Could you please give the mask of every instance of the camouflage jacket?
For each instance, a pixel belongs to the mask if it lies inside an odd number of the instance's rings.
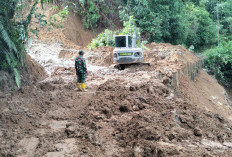
[[[86,74],[87,73],[87,69],[85,59],[81,56],[80,56],[76,58],[75,63],[76,74]]]

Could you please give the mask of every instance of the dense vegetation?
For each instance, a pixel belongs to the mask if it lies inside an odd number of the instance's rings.
[[[231,61],[232,53],[231,45],[232,35],[232,0],[142,0],[144,1],[136,0],[122,0],[117,3],[119,10],[113,10],[118,13],[121,21],[125,22],[129,21],[129,17],[134,16],[136,26],[140,29],[142,38],[151,42],[166,42],[174,44],[180,44],[198,53],[204,53],[207,57],[205,62],[208,69],[218,80],[227,85],[232,87],[232,81],[231,77],[232,69],[232,59]],[[113,33],[107,30],[105,33],[100,34],[98,38],[93,40],[90,46],[92,48],[98,46],[111,45],[112,38],[109,40]],[[107,42],[103,39],[107,39],[110,43]],[[98,5],[96,1],[92,1],[97,5]],[[100,16],[99,12],[95,12]]]
[[[18,21],[19,15],[16,15],[16,12],[19,11],[18,5],[18,1],[16,0],[1,0],[0,3],[0,52],[1,50],[0,57],[0,70],[4,70],[14,74],[16,83],[19,88],[20,84],[20,75],[19,70],[22,65],[23,67],[25,55],[24,51],[23,42],[26,38],[27,34],[27,31],[26,31],[31,19],[32,13],[34,11],[35,7],[38,2],[36,1],[34,5],[32,6],[31,11],[28,15],[28,16]]]
[[[27,39],[28,35],[28,28],[31,21],[33,15],[35,16],[39,23],[45,22],[43,19],[44,15],[38,14],[35,13],[35,11],[36,7],[39,2],[38,0],[33,1],[32,5],[29,5],[28,2],[16,0],[1,0],[0,3],[0,71],[2,70],[7,71],[12,74],[15,78],[16,85],[20,88],[20,70],[24,67],[25,51],[24,44]],[[26,16],[23,13],[24,8],[27,8],[25,7],[30,7]],[[40,2],[42,3],[45,2],[41,0]]]
[[[210,49],[206,51],[206,54],[208,58],[205,60],[205,64],[210,73],[214,74],[219,80],[221,82],[225,85],[230,87],[232,86],[231,82],[232,84],[232,41],[220,43],[217,47]]]
[[[150,42],[166,42],[174,44],[180,44],[197,52],[206,52],[207,59],[206,64],[210,71],[220,80],[228,84],[232,84],[231,79],[232,62],[231,58],[232,22],[232,0],[142,0],[117,0],[113,1],[109,0],[39,0],[0,0],[0,31],[1,29],[0,44],[1,52],[0,57],[1,61],[0,66],[0,70],[6,70],[16,74],[14,76],[19,76],[18,68],[23,65],[24,53],[24,49],[22,43],[27,37],[28,25],[32,16],[33,15],[45,23],[42,19],[44,15],[35,15],[33,5],[29,14],[26,18],[20,16],[24,6],[29,1],[36,4],[41,2],[41,4],[50,2],[58,4],[64,8],[58,16],[65,17],[69,11],[76,13],[82,16],[83,22],[85,28],[95,30],[98,26],[109,28],[117,29],[124,24],[133,21],[129,26],[124,26],[124,29],[120,31],[113,31],[107,30],[91,43],[90,47],[95,47],[114,44],[112,38],[115,33],[126,31],[128,32],[135,27],[139,29],[142,40]],[[49,24],[59,27],[63,26],[54,24],[56,20],[57,15],[50,18]],[[128,19],[133,16],[133,20]]]

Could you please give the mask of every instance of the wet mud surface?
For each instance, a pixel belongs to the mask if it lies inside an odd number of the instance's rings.
[[[126,156],[190,156],[219,156],[232,156],[232,131],[232,127],[231,123],[221,116],[217,114],[199,109],[196,105],[174,95],[171,90],[158,80],[137,83],[133,83],[128,80],[109,80],[94,89],[90,89],[85,93],[75,91],[75,82],[65,83],[63,79],[41,82],[33,86],[23,87],[20,91],[1,97],[0,103],[1,114],[0,118],[1,124],[0,137],[1,141],[0,148],[1,156]]]
[[[161,47],[161,48],[170,47],[167,45],[159,45],[153,44],[153,49],[146,56],[151,61],[151,66],[143,66],[133,65],[128,67],[124,70],[115,69],[114,66],[99,66],[90,64],[90,60],[87,60],[89,71],[87,78],[87,92],[77,92],[76,87],[75,70],[73,66],[73,56],[68,55],[62,51],[62,46],[41,44],[37,43],[31,46],[32,52],[31,56],[44,66],[45,70],[48,71],[49,77],[44,80],[29,86],[24,86],[20,90],[6,94],[0,97],[0,156],[10,156],[61,157],[65,156],[82,157],[135,157],[190,156],[195,157],[228,156],[232,156],[232,124],[229,118],[223,112],[220,108],[226,108],[229,115],[231,108],[222,103],[219,108],[211,101],[199,99],[211,106],[208,111],[204,108],[204,104],[191,97],[191,91],[195,91],[195,96],[202,97],[196,94],[198,88],[204,94],[204,88],[199,88],[205,84],[204,80],[210,76],[204,73],[199,73],[199,80],[190,84],[192,80],[184,79],[179,91],[172,88],[170,83],[172,71],[184,64],[186,60],[190,62],[197,60],[193,55],[180,53],[181,48],[172,51],[175,47],[163,51],[154,48]],[[215,92],[214,95],[206,95],[217,97],[217,101],[222,102],[223,96]],[[42,59],[44,53],[48,53],[48,60]],[[88,52],[85,57],[91,59],[92,52]],[[59,58],[57,51],[62,53]],[[97,63],[103,60],[100,56],[100,61],[96,60]]]

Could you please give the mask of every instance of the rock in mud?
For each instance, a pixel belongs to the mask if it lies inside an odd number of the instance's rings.
[[[42,84],[41,82],[39,86],[41,90],[45,92],[50,91],[54,91],[55,90],[55,86],[53,85],[49,82],[43,82]]]
[[[166,85],[170,83],[171,82],[170,78],[169,78],[166,76],[165,75],[162,79],[162,82]]]
[[[132,107],[134,111],[139,111],[139,107],[136,105],[135,105]]]
[[[131,86],[129,87],[130,91],[135,91],[137,89],[135,87]]]
[[[202,136],[202,132],[200,128],[195,128],[194,131],[194,135],[196,136],[200,136],[201,137]]]
[[[69,136],[75,133],[75,127],[71,125],[66,125],[65,132],[68,136]]]

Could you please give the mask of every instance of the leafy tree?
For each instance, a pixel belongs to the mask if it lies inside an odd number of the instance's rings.
[[[136,33],[138,36],[137,45],[140,47],[147,49],[147,47],[145,47],[145,45],[147,41],[142,41],[141,43],[140,36],[140,30],[137,26],[136,28],[135,19],[134,20],[133,16],[130,16],[128,21],[124,22],[124,28],[122,30],[112,31],[107,29],[102,33],[99,34],[97,38],[93,39],[89,45],[88,44],[88,48],[92,49],[96,49],[98,47],[109,46],[114,47],[115,45],[114,36],[117,35],[129,35],[131,36]]]
[[[114,46],[114,36],[116,33],[116,32],[106,29],[104,32],[99,34],[97,38],[93,39],[89,45],[87,47],[91,49],[95,49],[99,47],[108,46]]]
[[[212,18],[215,23],[217,23],[218,35],[218,41],[219,39],[219,38],[223,38],[228,41],[232,39],[231,33],[231,29],[232,19],[231,20],[232,14],[231,12],[232,8],[232,1],[230,0],[204,0],[204,6],[208,11],[210,13],[210,17]]]
[[[63,25],[61,24],[67,17],[69,13],[69,10],[67,5],[66,7],[65,7],[58,12],[58,13],[53,15],[49,17],[49,25],[54,26],[56,26],[58,28],[63,28]],[[57,6],[53,7],[56,8],[56,7]],[[58,7],[57,8],[58,10]]]
[[[156,14],[158,18],[160,22],[161,20],[161,30],[160,28],[161,34],[161,41],[176,44],[182,44],[185,42],[187,35],[187,30],[186,32],[187,26],[187,25],[185,13],[183,10],[184,10],[184,3],[180,0],[174,0],[176,1],[170,0],[149,0],[149,4],[151,7],[153,12],[156,13]]]
[[[130,16],[133,16],[135,19],[136,26],[138,26],[141,30],[141,35],[150,41],[152,41],[155,39],[160,39],[159,37],[161,36],[160,27],[160,22],[157,17],[155,13],[151,11],[150,5],[149,4],[147,0],[142,1],[138,0],[127,0],[125,3],[125,4],[119,12],[119,15],[122,21],[128,21]]]
[[[232,1],[226,1],[228,2],[223,2],[219,4],[218,8],[219,12],[219,17],[221,28],[220,27],[220,32],[223,36],[227,38],[226,40],[228,40],[226,41],[232,40]]]
[[[186,44],[188,46],[193,45],[193,46],[198,48],[201,47],[207,47],[214,45],[216,42],[217,37],[216,36],[216,26],[215,24],[210,17],[209,14],[205,8],[203,7],[196,6],[190,3],[186,5],[186,13],[187,11],[189,16],[188,19],[189,27],[187,39]]]
[[[224,84],[228,86],[232,87],[232,41],[228,42],[221,42],[220,45],[215,48],[214,48],[207,50],[205,54],[206,54],[207,58],[205,61],[206,68],[220,81]]]
[[[102,24],[107,27],[108,26],[115,26],[109,16],[115,14],[116,10],[117,7],[115,7],[113,6],[118,6],[120,3],[121,5],[120,0],[115,1],[101,0],[68,0],[61,3],[67,3],[74,13],[77,13],[82,16],[83,24],[84,24],[84,28],[87,29],[95,30],[98,26]]]

